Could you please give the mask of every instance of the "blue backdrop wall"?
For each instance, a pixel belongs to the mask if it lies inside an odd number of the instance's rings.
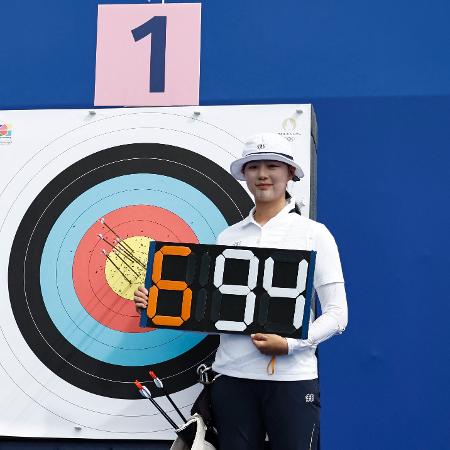
[[[322,345],[320,367],[323,401],[322,450],[396,449],[423,450],[449,449],[448,415],[450,367],[448,356],[449,278],[449,240],[450,88],[450,3],[445,0],[406,0],[367,2],[356,0],[289,0],[276,2],[231,0],[226,2],[202,1],[201,104],[286,103],[313,102],[319,122],[318,173],[318,219],[328,225],[338,241],[344,266],[350,311],[350,324],[345,334]],[[43,2],[17,0],[3,3],[0,18],[0,109],[68,108],[93,106],[97,7],[97,0],[47,0]],[[0,442],[0,448],[82,448],[80,443],[16,442],[6,439]],[[83,448],[145,448],[132,443],[90,444]],[[162,444],[153,444],[153,448],[168,448]],[[138,3],[124,0],[107,3]]]

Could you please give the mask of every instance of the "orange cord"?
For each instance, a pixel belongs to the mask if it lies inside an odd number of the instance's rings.
[[[275,366],[276,356],[272,356],[267,366],[267,372],[269,375],[273,375],[275,372]]]

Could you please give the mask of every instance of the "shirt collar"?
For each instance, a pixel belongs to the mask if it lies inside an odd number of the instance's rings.
[[[264,225],[264,226],[273,221],[277,221],[277,220],[290,212],[295,206],[295,198],[291,196],[289,199],[287,199],[285,207],[281,210]],[[261,227],[254,219],[254,214],[256,206],[254,206],[250,211],[247,217],[243,220],[243,224],[241,225],[245,226],[251,223],[255,224],[259,227]]]

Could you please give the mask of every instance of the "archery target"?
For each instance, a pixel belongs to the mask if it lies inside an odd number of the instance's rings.
[[[1,260],[1,271],[8,274],[6,286],[2,284],[2,295],[11,299],[8,307],[2,302],[2,348],[7,354],[1,365],[9,380],[37,407],[71,425],[76,424],[86,431],[84,437],[127,437],[131,434],[148,438],[166,438],[172,435],[164,421],[148,402],[142,401],[132,382],[137,378],[146,382],[155,397],[161,394],[148,381],[148,369],[155,370],[175,400],[188,413],[196,391],[196,369],[199,364],[212,358],[218,343],[218,337],[170,330],[141,329],[132,299],[134,288],[144,279],[138,263],[124,264],[109,244],[118,236],[132,248],[144,266],[149,239],[178,242],[212,243],[224,228],[246,216],[253,203],[247,192],[228,172],[229,163],[240,154],[244,133],[239,137],[214,123],[192,119],[192,113],[176,107],[157,111],[141,110],[105,112],[92,121],[87,120],[71,130],[65,130],[51,138],[37,139],[44,143],[24,162],[12,162],[13,177],[9,179],[0,194],[4,208],[0,225],[6,251]],[[81,111],[69,111],[67,122],[80,121]],[[60,432],[45,431],[43,435],[73,436],[74,430]],[[133,272],[134,279],[130,284],[124,278]]]

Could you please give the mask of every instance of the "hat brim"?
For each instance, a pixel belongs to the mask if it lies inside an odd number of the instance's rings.
[[[260,153],[258,154],[248,155],[248,156],[238,159],[232,162],[230,166],[230,171],[234,178],[241,181],[245,181],[245,177],[242,170],[243,166],[247,163],[251,161],[264,160],[269,160],[282,162],[286,164],[295,168],[295,172],[294,176],[293,181],[299,181],[300,178],[304,177],[304,174],[300,166],[292,160],[282,155],[271,153]]]

